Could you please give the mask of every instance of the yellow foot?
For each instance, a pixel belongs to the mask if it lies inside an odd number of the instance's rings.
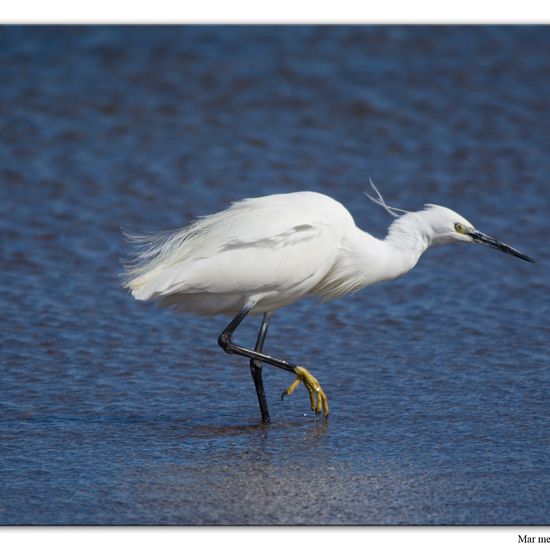
[[[297,376],[296,380],[291,385],[282,395],[281,399],[292,394],[301,382],[303,382],[309,394],[312,411],[316,414],[323,412],[325,417],[328,418],[329,409],[326,395],[317,380],[308,370],[303,367],[297,366],[294,370]]]

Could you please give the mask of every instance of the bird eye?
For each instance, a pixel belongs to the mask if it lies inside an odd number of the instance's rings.
[[[455,229],[458,233],[463,234],[464,234],[466,229],[465,228],[462,224],[458,223],[455,223],[454,226]]]

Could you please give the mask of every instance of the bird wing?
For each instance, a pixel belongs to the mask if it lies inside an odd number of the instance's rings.
[[[323,195],[305,192],[249,199],[234,204],[226,210],[203,218],[184,229],[149,241],[141,262],[134,269],[134,276],[128,283],[135,297],[144,300],[180,293],[256,294],[276,291],[284,293],[292,292],[303,293],[314,286],[333,265],[342,236],[343,225],[353,223],[351,216],[341,204]]]

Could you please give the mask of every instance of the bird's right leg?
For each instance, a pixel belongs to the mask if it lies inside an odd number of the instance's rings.
[[[250,370],[254,381],[262,417],[262,422],[266,424],[270,423],[270,419],[267,402],[263,385],[262,372],[262,365],[257,359],[250,359]],[[267,332],[268,327],[271,314],[265,312],[262,323],[257,339],[255,350],[257,352],[262,352],[263,346]]]
[[[326,419],[329,411],[327,399],[325,394],[315,377],[312,376],[306,368],[296,365],[294,365],[284,360],[275,358],[258,351],[247,349],[232,342],[231,336],[255,304],[246,304],[219,336],[218,341],[219,345],[229,354],[236,354],[244,356],[262,363],[271,365],[296,374],[297,378],[295,381],[283,395],[290,395],[302,381],[309,393],[312,410],[317,414],[323,411]]]

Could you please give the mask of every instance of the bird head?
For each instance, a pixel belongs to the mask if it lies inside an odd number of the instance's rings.
[[[515,249],[479,231],[467,220],[452,210],[441,206],[429,204],[424,212],[427,220],[433,232],[432,236],[431,243],[435,245],[459,241],[461,242],[476,243],[484,245],[533,263],[533,259],[521,253]]]
[[[389,214],[398,219],[390,227],[389,234],[402,235],[412,228],[424,239],[428,246],[456,242],[479,243],[517,257],[529,262],[536,263],[533,259],[523,254],[511,247],[479,231],[467,220],[457,213],[448,208],[432,204],[425,204],[425,210],[418,212],[413,212],[389,206],[385,201],[371,179],[369,179],[370,184],[378,197],[374,197],[365,192],[365,195],[372,201],[385,209]]]

